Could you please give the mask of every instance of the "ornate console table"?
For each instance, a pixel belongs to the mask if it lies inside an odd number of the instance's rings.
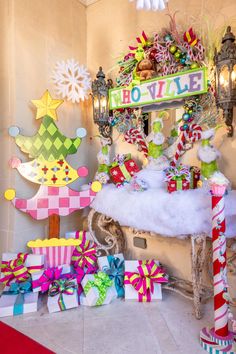
[[[185,280],[175,276],[171,276],[168,284],[163,286],[163,288],[177,293],[193,301],[195,315],[198,320],[202,317],[201,304],[205,302],[213,295],[213,291],[212,287],[203,286],[202,281],[204,265],[207,265],[208,274],[211,278],[211,254],[209,250],[207,253],[207,234],[203,233],[198,234],[193,234],[188,236],[191,242],[191,275],[192,281]],[[126,239],[122,228],[118,222],[103,214],[97,212],[92,208],[88,216],[88,225],[91,235],[96,243],[97,243],[100,254],[112,254],[122,252],[126,253],[127,249],[126,244]],[[228,259],[228,267],[230,274],[236,275],[236,254],[233,252],[236,250],[234,238],[233,239],[228,240],[228,246],[232,253]],[[131,236],[144,237],[148,235],[154,237],[158,234],[139,230],[132,228],[128,228]]]

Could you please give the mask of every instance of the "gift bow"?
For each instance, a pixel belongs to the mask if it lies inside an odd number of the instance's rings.
[[[148,38],[145,32],[143,30],[141,36],[137,37],[136,36],[136,40],[138,44],[138,45],[143,47],[148,46],[150,45],[150,41],[148,41]],[[134,47],[135,46],[129,46],[130,51],[133,52],[138,48],[138,46]]]
[[[139,266],[137,266],[138,272],[125,272],[124,284],[128,284],[132,285],[137,292],[138,292],[139,302],[145,302],[143,301],[151,302],[151,296],[154,292],[154,283],[164,283],[168,281],[167,277],[161,268],[153,261],[139,261]]]
[[[107,266],[103,267],[103,271],[108,275],[111,280],[115,279],[114,280],[115,286],[119,297],[124,297],[124,290],[123,286],[124,282],[124,260],[121,260],[117,257],[112,256],[108,256],[109,267]]]
[[[190,174],[189,167],[187,166],[181,165],[177,167],[170,167],[165,170],[166,174],[166,178],[165,181],[170,182],[170,181],[181,180],[185,180],[190,181]]]
[[[49,268],[45,270],[44,271],[42,275],[41,275],[39,279],[33,280],[32,285],[34,290],[35,287],[36,288],[40,287],[42,292],[47,292],[49,288],[53,281],[57,280],[61,277],[62,273],[62,268],[54,267],[53,268]]]
[[[96,264],[96,258],[97,260],[96,253],[96,244],[91,242],[88,240],[83,240],[80,245],[77,246],[74,250],[72,257],[72,264],[75,268],[79,267],[83,268],[86,266],[87,268],[92,267]]]
[[[49,290],[48,295],[48,296],[53,297],[59,295],[58,302],[59,307],[61,311],[67,310],[63,299],[63,294],[68,295],[73,295],[75,291],[76,287],[76,285],[73,281],[66,279],[58,279],[60,280],[55,280]]]
[[[26,281],[22,283],[12,283],[10,286],[10,287],[9,291],[5,291],[4,290],[3,295],[18,295],[16,298],[13,310],[13,315],[16,315],[23,314],[24,306],[24,295],[31,292],[31,283],[30,281]]]
[[[31,288],[31,283],[30,281],[26,281],[22,283],[12,283],[10,286],[9,292],[12,294],[16,295],[17,294],[23,294],[31,292],[32,286]],[[6,293],[5,291],[4,293]]]
[[[113,160],[112,164],[109,165],[110,168],[116,167],[120,165],[125,164],[123,163],[131,159],[131,154],[117,154],[115,158]]]
[[[184,33],[183,37],[184,41],[188,43],[190,46],[194,47],[199,41],[199,40],[196,35],[193,31],[192,27],[191,29],[190,27],[189,30]]]
[[[89,280],[86,284],[84,288],[84,292],[86,296],[90,290],[90,289],[94,287],[98,289],[99,297],[96,303],[96,306],[102,305],[104,302],[106,298],[108,289],[113,285],[113,282],[106,273],[102,272],[98,272],[97,274],[94,274],[94,280]]]
[[[30,277],[27,267],[25,267],[24,263],[28,255],[29,254],[19,253],[16,259],[5,262],[3,261],[1,265],[1,271],[4,275],[4,277],[0,279],[0,282],[6,283],[6,285],[9,285],[12,280],[14,279],[18,282],[23,282],[29,279]]]
[[[80,295],[83,291],[83,289],[81,283],[82,280],[86,274],[95,274],[97,271],[97,266],[92,266],[84,268],[82,268],[78,266],[79,267],[73,267],[74,274],[73,272],[72,277],[73,279],[76,278],[78,285],[78,295]]]

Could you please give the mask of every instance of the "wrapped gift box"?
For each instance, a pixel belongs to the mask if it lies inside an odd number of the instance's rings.
[[[76,246],[73,252],[71,259],[71,263],[75,269],[78,268],[82,268],[86,274],[95,273],[93,272],[97,270],[97,246],[93,241],[87,240],[84,234],[83,233],[80,239],[78,239],[82,242],[77,246]],[[89,271],[91,268],[91,272]]]
[[[110,280],[108,275],[102,272],[98,272],[98,274],[91,274],[85,275],[81,283],[81,284],[85,293],[80,296],[80,304],[88,306],[97,306],[109,304],[113,299],[117,297],[117,295],[113,280]]]
[[[0,282],[7,283],[7,280],[5,281],[9,276],[7,267],[8,262],[15,260],[18,258],[22,257],[22,259],[25,257],[25,260],[23,264],[27,269],[28,274],[23,281],[24,281],[31,275],[35,272],[37,272],[43,269],[44,267],[44,255],[38,255],[28,254],[26,258],[25,254],[9,253],[3,253],[2,255],[1,274],[1,278]],[[18,283],[20,280],[20,278],[16,279],[14,275],[14,272],[12,272],[12,278],[9,283],[17,281]],[[5,290],[9,290],[9,286],[5,286]],[[17,264],[16,267],[18,267]]]
[[[201,176],[201,172],[200,168],[199,168],[195,166],[191,166],[190,169],[191,178],[190,181],[190,188],[192,189],[196,189],[198,186],[198,181],[199,181]]]
[[[72,255],[75,248],[77,246],[82,242],[78,239],[69,239],[61,238],[59,239],[55,238],[50,239],[45,239],[43,240],[39,239],[34,241],[29,241],[27,245],[32,249],[33,254],[41,255],[45,255],[45,268],[50,267],[57,267],[66,264],[70,264]]]
[[[122,184],[125,182],[129,182],[131,179],[135,174],[141,170],[139,168],[133,159],[131,159],[131,155],[129,154],[119,161],[114,161],[110,167],[109,173],[114,184]]]
[[[38,272],[32,274],[32,286],[33,292],[40,292],[38,291],[44,292],[42,293],[47,292],[50,286],[54,280],[58,280],[62,277],[71,276],[71,266],[69,265],[65,265],[53,268],[48,268],[42,271]]]
[[[162,300],[161,283],[165,283],[168,281],[167,277],[161,269],[158,261],[148,261],[135,260],[131,261],[125,261],[125,278],[124,282],[125,286],[125,300],[135,300],[141,302],[149,302],[155,300]],[[147,288],[150,280],[151,288],[144,292],[143,289]],[[145,275],[147,278],[147,282],[145,282]]]
[[[173,167],[174,166],[169,167],[165,170],[166,176],[165,180],[167,183],[167,191],[170,193],[180,190],[186,190],[190,189],[190,182],[191,176],[189,166],[181,165]]]
[[[190,182],[184,179],[185,180],[172,180],[167,182],[167,189],[169,193],[171,193],[180,190],[186,190],[190,189]]]
[[[16,294],[12,291],[4,291],[1,296],[0,299],[0,317],[12,316],[34,312],[37,312],[38,297],[38,293],[29,292],[25,293],[19,292],[21,293]],[[10,285],[19,285],[19,286],[23,284],[15,284],[17,283]]]
[[[66,310],[78,307],[77,283],[76,279],[61,279],[59,280],[54,282],[50,288],[49,290],[48,297],[47,305],[49,313],[52,313]]]
[[[117,297],[124,297],[124,257],[122,253],[118,254],[101,257],[98,257],[98,261],[97,259],[99,270],[103,272],[104,272],[109,275],[110,279],[114,280],[115,288],[117,293]]]

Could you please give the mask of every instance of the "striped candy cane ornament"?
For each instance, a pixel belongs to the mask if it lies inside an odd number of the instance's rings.
[[[235,354],[236,352],[234,334],[228,330],[228,324],[227,280],[226,269],[226,244],[225,231],[226,227],[225,218],[225,212],[224,193],[226,189],[226,186],[213,184],[212,187],[212,242],[213,256],[213,275],[214,297],[214,328],[211,329],[207,328],[203,328],[200,333],[200,342],[202,347],[210,353],[218,354],[222,354],[226,353]]]
[[[131,128],[131,129],[126,132],[124,136],[126,142],[127,142],[131,144],[136,144],[140,147],[142,152],[143,152],[145,157],[149,156],[148,155],[148,148],[146,143],[142,135],[138,129]]]
[[[171,163],[172,166],[176,166],[177,163],[184,149],[185,144],[188,142],[193,143],[201,139],[202,133],[202,129],[199,125],[195,124],[192,124],[187,131],[183,131],[180,136],[177,146],[175,155]]]

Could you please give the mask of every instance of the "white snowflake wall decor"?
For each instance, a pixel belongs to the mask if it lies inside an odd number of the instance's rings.
[[[81,65],[74,59],[67,59],[69,60],[57,62],[55,69],[52,76],[52,79],[55,85],[58,93],[60,95],[65,99],[70,100],[74,103],[84,99],[88,97],[88,92],[91,87],[91,79],[90,75],[85,66]]]
[[[141,9],[147,10],[158,11],[164,10],[168,1],[169,0],[129,0],[130,2],[135,1],[136,1],[136,6],[137,10],[143,10]]]

